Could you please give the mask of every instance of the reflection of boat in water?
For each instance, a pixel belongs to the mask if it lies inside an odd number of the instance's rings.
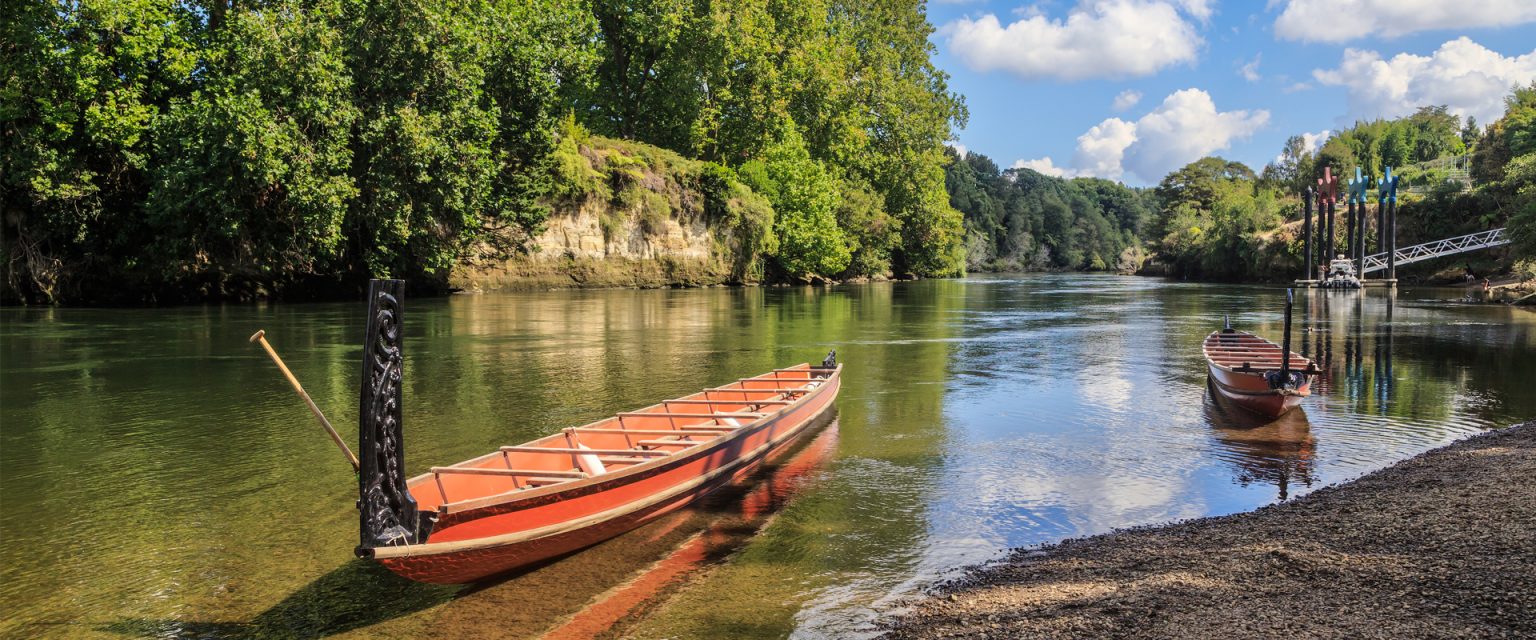
[[[1318,371],[1309,359],[1290,351],[1290,338],[1292,305],[1291,292],[1287,291],[1283,347],[1249,333],[1233,329],[1228,322],[1224,329],[1210,333],[1203,343],[1203,353],[1208,363],[1209,379],[1217,392],[1238,405],[1255,412],[1272,417],[1280,415],[1293,408],[1310,393],[1310,383]]]
[[[799,365],[773,371],[534,440],[406,479],[401,441],[402,354],[399,315],[403,281],[374,281],[371,288],[361,396],[360,544],[356,552],[409,579],[435,583],[464,583],[538,562],[604,541],[681,507],[752,472],[772,453],[786,448],[827,414],[839,391],[841,367],[831,355],[818,366]]]
[[[1276,485],[1281,501],[1289,496],[1290,486],[1297,483],[1310,487],[1314,480],[1315,442],[1304,410],[1291,411],[1273,420],[1239,409],[1228,402],[1210,386],[1204,401],[1204,414],[1224,452],[1221,457],[1233,463],[1238,469],[1237,481],[1244,486],[1254,483]]]

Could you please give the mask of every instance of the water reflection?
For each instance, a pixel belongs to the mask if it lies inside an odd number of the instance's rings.
[[[1274,420],[1234,405],[1208,387],[1204,402],[1206,419],[1222,449],[1217,454],[1232,463],[1236,472],[1235,481],[1245,487],[1255,483],[1276,486],[1278,500],[1287,500],[1294,485],[1310,488],[1316,479],[1314,471],[1316,443],[1304,408],[1296,408]]]
[[[1280,335],[1284,290],[1109,276],[1050,274],[816,288],[555,292],[408,301],[405,425],[408,473],[777,366],[818,358],[834,345],[848,366],[830,456],[788,494],[772,490],[762,500],[770,516],[684,513],[503,582],[451,593],[403,590],[349,601],[345,593],[402,587],[353,565],[355,479],[247,336],[262,327],[335,425],[356,421],[358,304],[240,306],[146,310],[0,310],[0,547],[0,636],[78,636],[91,632],[167,635],[302,635],[300,627],[381,636],[533,636],[559,623],[718,521],[730,543],[704,548],[710,568],[665,587],[631,616],[637,637],[845,637],[861,635],[896,597],[1007,550],[1120,527],[1246,510],[1359,475],[1465,435],[1536,416],[1536,313],[1502,306],[1446,305],[1443,290],[1303,295],[1300,349],[1327,369],[1300,411],[1277,424],[1250,424],[1207,406],[1202,340],[1229,313],[1236,325],[1266,336]],[[372,599],[387,613],[364,615],[357,609]]]

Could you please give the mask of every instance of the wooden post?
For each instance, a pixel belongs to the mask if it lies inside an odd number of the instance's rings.
[[[1326,206],[1326,223],[1323,229],[1321,265],[1325,271],[1332,260],[1336,248],[1335,244],[1336,232],[1336,203],[1339,192],[1339,180],[1331,174],[1331,167],[1325,167],[1324,177],[1319,179],[1320,191],[1320,213],[1323,206]]]
[[[1307,280],[1312,279],[1312,214],[1314,189],[1310,185],[1304,189],[1303,250],[1303,272],[1302,279]]]
[[[1288,384],[1289,380],[1290,366],[1291,339],[1293,301],[1293,293],[1291,289],[1287,289],[1282,350],[1282,366],[1280,371],[1281,385]]]
[[[1358,165],[1355,169],[1355,176],[1348,181],[1349,200],[1351,209],[1349,220],[1350,227],[1349,231],[1348,254],[1350,260],[1356,269],[1357,277],[1363,280],[1363,268],[1364,222],[1366,214],[1367,190],[1368,181],[1364,175]]]
[[[1352,195],[1348,198],[1346,221],[1347,226],[1346,233],[1346,252],[1350,259],[1353,260],[1355,247],[1355,233],[1356,203]]]
[[[1395,268],[1396,232],[1396,190],[1399,180],[1397,176],[1392,175],[1392,167],[1387,167],[1378,187],[1378,196],[1386,205],[1386,245],[1387,279],[1395,284],[1396,278]]]

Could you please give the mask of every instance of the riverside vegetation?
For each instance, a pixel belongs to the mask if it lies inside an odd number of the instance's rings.
[[[26,303],[126,303],[351,295],[370,277],[402,277],[424,292],[456,287],[464,274],[510,273],[543,284],[638,284],[840,280],[892,276],[947,277],[973,270],[1141,270],[1204,279],[1279,279],[1299,270],[1299,242],[1286,222],[1300,216],[1298,189],[1326,164],[1336,172],[1464,157],[1474,188],[1442,186],[1404,198],[1401,245],[1508,223],[1526,256],[1536,250],[1536,85],[1513,92],[1505,117],[1483,129],[1432,106],[1401,120],[1360,123],[1313,152],[1297,136],[1262,173],[1220,158],[1201,158],[1145,190],[1093,178],[1066,180],[999,166],[981,154],[958,155],[945,144],[968,114],[934,64],[923,4],[864,0],[693,2],[682,0],[322,0],[255,3],[86,0],[75,4],[14,3],[4,10],[0,99],[3,301]],[[593,219],[593,233],[563,244],[549,241],[579,215]],[[1435,184],[1444,171],[1432,164],[1408,177],[1409,184]],[[595,242],[592,258],[570,248]]]

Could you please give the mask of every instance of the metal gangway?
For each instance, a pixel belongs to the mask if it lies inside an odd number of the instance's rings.
[[[1504,227],[1490,230],[1401,248],[1395,252],[1395,262],[1397,266],[1448,255],[1510,244]],[[1387,252],[1366,256],[1363,261],[1362,274],[1387,269]]]

